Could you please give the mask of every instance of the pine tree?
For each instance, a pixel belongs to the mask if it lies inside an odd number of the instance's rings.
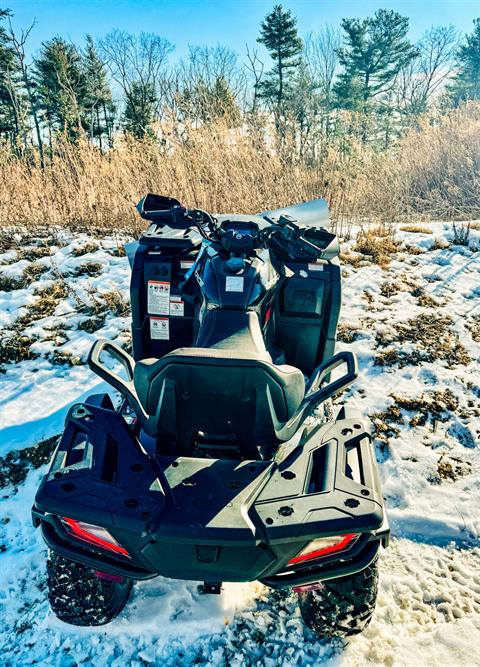
[[[293,76],[301,61],[300,55],[302,51],[302,41],[297,33],[296,20],[290,10],[285,11],[281,5],[276,5],[271,13],[267,15],[261,25],[261,34],[257,42],[264,44],[275,63],[271,71],[267,73],[265,80],[260,83],[259,95],[268,102],[273,103],[277,118],[284,113],[286,101],[290,93]]]
[[[409,19],[392,10],[379,9],[373,17],[362,19],[342,19],[342,27],[345,32],[343,47],[338,50],[339,61],[343,69],[334,88],[338,107],[356,110],[366,113],[370,111],[373,102],[389,92],[398,73],[417,55],[417,51],[407,38]]]
[[[88,133],[91,141],[97,139],[102,149],[102,138],[105,134],[110,145],[112,138],[115,107],[105,65],[100,56],[91,35],[87,35],[85,48],[82,60],[82,69],[85,82],[85,88],[82,103],[86,114],[85,123],[88,128]]]
[[[42,49],[39,56],[35,61],[35,79],[40,106],[43,111],[50,130],[62,133],[70,139],[76,141],[85,127],[85,106],[86,82],[82,67],[81,55],[75,46],[66,42],[61,37],[56,37],[42,45]]]
[[[452,102],[456,105],[466,100],[480,100],[480,17],[474,20],[474,29],[472,33],[466,37],[466,42],[460,46],[457,56],[457,74],[449,88],[449,95]]]
[[[143,139],[149,136],[153,136],[153,132],[151,126],[155,118],[158,101],[153,84],[136,81],[131,83],[129,91],[126,98],[126,104],[123,118],[125,130],[128,133],[139,139]]]

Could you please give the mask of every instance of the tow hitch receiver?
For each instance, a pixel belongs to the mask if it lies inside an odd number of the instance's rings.
[[[197,587],[200,594],[213,594],[217,595],[221,594],[222,582],[207,582],[207,581]]]

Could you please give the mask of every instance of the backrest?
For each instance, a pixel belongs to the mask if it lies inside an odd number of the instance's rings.
[[[150,433],[161,440],[175,438],[181,452],[189,453],[200,432],[200,437],[218,443],[234,443],[245,458],[258,458],[258,446],[269,446],[276,439],[266,393],[270,396],[274,411],[273,418],[285,423],[295,411],[303,398],[304,388],[303,376],[297,369],[287,366],[278,367],[259,359],[253,359],[232,350],[218,350],[207,348],[184,348],[175,351],[158,360],[137,361],[134,379],[138,397],[147,412],[154,417]]]

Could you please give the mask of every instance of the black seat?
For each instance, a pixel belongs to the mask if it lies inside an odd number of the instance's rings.
[[[285,424],[294,414],[305,396],[305,382],[302,372],[289,365],[275,365],[265,347],[257,315],[251,312],[211,311],[202,325],[202,333],[198,340],[201,346],[174,350],[160,359],[148,359],[135,363],[134,384],[140,402],[149,415],[157,415],[161,403],[168,399],[171,411],[175,411],[175,424],[167,425],[168,419],[159,417],[158,430],[178,433],[186,448],[198,431],[234,436],[243,442],[265,444],[272,436],[272,428],[268,429],[269,415],[265,413],[270,401],[277,419]]]

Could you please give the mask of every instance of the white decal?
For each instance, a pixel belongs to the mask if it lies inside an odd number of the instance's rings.
[[[170,282],[158,281],[152,281],[148,281],[148,288],[147,309],[150,314],[159,315],[169,315],[170,287]]]
[[[184,316],[184,302],[180,296],[174,295],[170,295],[170,316]]]
[[[226,283],[225,288],[226,292],[244,292],[244,278],[236,276],[226,276]]]
[[[152,340],[170,340],[169,331],[169,318],[150,317],[150,334]]]
[[[192,261],[181,261],[180,264],[180,268],[183,269],[189,269],[193,266],[194,262]]]
[[[308,269],[311,271],[323,271],[324,269],[324,264],[322,263],[320,264],[308,264]]]

